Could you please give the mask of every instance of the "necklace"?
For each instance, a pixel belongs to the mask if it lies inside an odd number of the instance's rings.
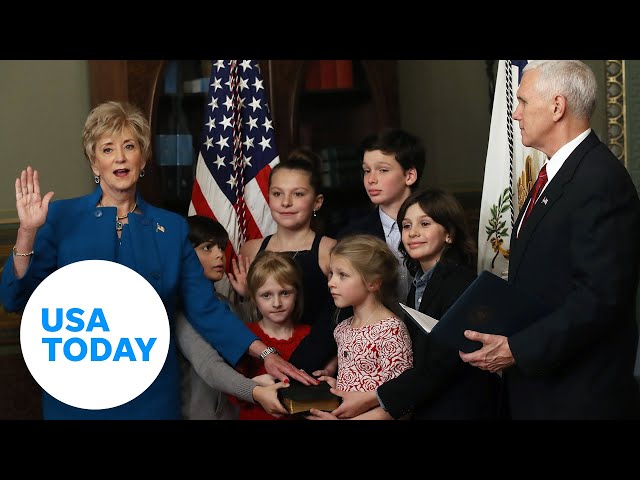
[[[383,305],[382,302],[366,320],[363,324],[358,327],[357,328],[360,329],[366,326],[371,319],[378,311]],[[349,350],[345,349],[342,353],[342,355],[345,359],[349,358],[350,352],[349,354]],[[356,328],[353,326],[353,321],[351,324],[351,328]],[[356,315],[354,314],[353,318],[356,318]]]
[[[123,223],[119,221],[125,219],[126,219],[130,213],[133,213],[137,207],[137,201],[129,212],[122,216],[118,216],[117,213],[117,209],[116,212],[116,230],[118,231],[122,231],[123,229]],[[104,206],[101,201],[100,201],[98,205],[100,207],[104,207]]]
[[[362,324],[359,328],[366,326],[371,319],[383,305],[382,302],[373,312]]]
[[[312,232],[311,228],[301,243],[301,248],[294,252],[292,259],[296,259],[295,258],[301,249],[302,247],[303,249],[306,244],[306,242]],[[281,242],[278,237],[278,240],[281,244]]]
[[[313,230],[309,230],[309,231],[305,237],[302,243],[302,247],[303,249],[306,244],[306,242],[308,238],[312,231]],[[299,248],[294,254],[292,258],[295,259],[300,250]]]

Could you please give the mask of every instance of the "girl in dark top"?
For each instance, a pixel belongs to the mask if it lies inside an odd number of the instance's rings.
[[[229,274],[229,280],[238,294],[246,297],[246,259],[253,259],[263,250],[289,253],[302,269],[303,275],[304,309],[301,321],[312,326],[311,332],[294,351],[290,360],[292,364],[308,372],[324,369],[336,354],[336,345],[333,337],[332,316],[334,305],[327,286],[327,275],[329,267],[329,252],[335,243],[334,239],[316,234],[312,228],[312,222],[325,197],[320,192],[321,185],[318,167],[320,160],[315,153],[307,149],[299,149],[292,152],[286,161],[279,163],[272,169],[269,180],[269,205],[272,216],[277,225],[276,233],[263,239],[248,240],[242,247],[237,262],[233,261],[233,272]]]
[[[404,256],[407,267],[415,279],[408,295],[406,304],[437,319],[441,317],[477,276],[471,267],[475,246],[468,232],[462,207],[453,194],[437,189],[425,189],[414,193],[404,202],[397,216],[402,234],[400,251]],[[438,343],[419,329],[413,322],[408,321],[414,347],[414,369],[397,378],[395,383],[389,382],[379,388],[378,395],[389,414],[396,418],[411,412],[414,419],[479,419],[496,417],[498,409],[497,397],[498,389],[498,376],[475,369],[461,361],[457,351]]]

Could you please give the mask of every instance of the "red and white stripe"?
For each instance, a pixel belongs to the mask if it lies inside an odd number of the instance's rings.
[[[212,176],[200,152],[196,169],[196,175],[188,216],[201,215],[215,218],[225,229],[229,234],[232,251],[227,250],[227,264],[238,253],[241,246],[238,217],[231,203]],[[276,225],[272,218],[268,203],[268,180],[272,167],[279,163],[279,159],[277,155],[269,164],[260,171],[258,175],[245,185],[244,192],[244,201],[246,205],[247,240],[264,237],[275,233]]]

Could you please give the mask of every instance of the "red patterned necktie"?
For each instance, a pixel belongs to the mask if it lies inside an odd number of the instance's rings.
[[[531,199],[521,223],[521,229],[531,212],[533,207],[536,202],[541,191],[546,184],[548,180],[546,169],[546,163],[541,169],[534,187]]]

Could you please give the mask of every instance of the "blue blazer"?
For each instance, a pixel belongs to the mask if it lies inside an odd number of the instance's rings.
[[[235,364],[257,338],[216,296],[188,239],[188,224],[184,218],[174,213],[154,207],[144,201],[138,193],[136,200],[141,214],[131,214],[125,227],[130,253],[123,262],[118,262],[117,249],[118,238],[115,228],[116,207],[96,207],[103,191],[99,187],[91,194],[77,198],[55,201],[50,204],[46,222],[37,233],[32,260],[25,276],[18,280],[14,275],[12,255],[6,262],[0,283],[0,301],[7,311],[22,311],[32,293],[43,279],[60,267],[82,260],[105,260],[121,263],[143,276],[157,291],[166,308],[171,328],[171,338],[167,359],[161,373],[150,387],[137,398],[119,407],[94,411],[74,408],[59,401],[43,391],[43,415],[45,419],[55,418],[66,419],[80,418],[85,419],[176,419],[180,418],[180,380],[174,333],[176,310],[178,300],[191,324],[231,365]]]

